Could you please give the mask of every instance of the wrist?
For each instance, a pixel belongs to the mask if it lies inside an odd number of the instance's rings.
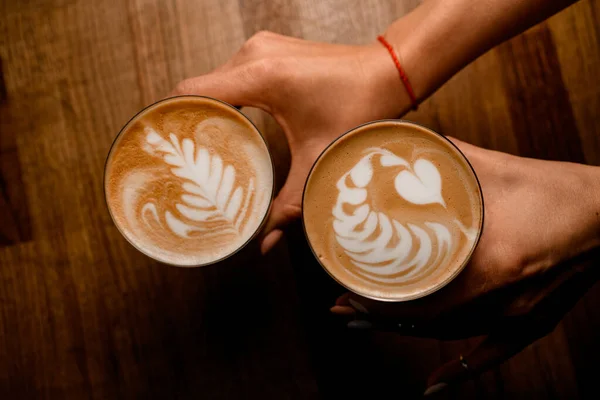
[[[396,118],[406,113],[412,106],[412,101],[399,75],[399,73],[389,52],[381,43],[375,41],[367,45],[363,46],[359,53],[359,62],[364,73],[370,92],[373,93],[373,98],[377,105],[378,113],[374,117],[375,119]]]
[[[441,10],[438,0],[426,0],[411,12],[398,20],[387,29],[384,36],[396,51],[399,61],[407,76],[417,100],[417,104],[425,99],[451,75],[441,66],[436,65],[435,53],[431,51],[432,47],[426,43],[435,41],[438,33],[431,28],[432,20],[439,19]],[[386,102],[386,113],[377,118],[392,118],[404,114],[412,108],[412,101],[401,79],[392,57],[384,45],[375,40],[368,45],[362,47],[359,58],[363,69],[367,74],[374,92],[378,93],[378,98]]]
[[[396,49],[401,63],[412,84],[418,103],[423,101],[457,71],[454,66],[457,62],[456,52],[451,49],[455,42],[448,40],[453,26],[459,22],[445,12],[443,2],[436,0],[423,1],[420,5],[388,27],[384,35],[390,44]]]

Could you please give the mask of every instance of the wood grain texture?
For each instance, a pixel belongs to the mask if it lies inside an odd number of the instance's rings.
[[[259,398],[270,399],[368,397],[417,398],[430,371],[470,348],[472,340],[447,342],[348,331],[326,311],[341,290],[316,263],[308,251],[298,224],[290,229],[287,242],[263,259],[251,248],[233,262],[213,268],[181,269],[162,266],[144,257],[127,244],[114,227],[103,201],[102,179],[105,156],[117,131],[140,108],[168,94],[180,79],[206,73],[226,61],[252,33],[265,29],[308,39],[344,43],[367,43],[395,19],[415,7],[420,1],[358,0],[125,0],[42,0],[21,2],[0,0],[0,399]],[[464,69],[407,118],[480,146],[529,156],[600,164],[600,7],[596,1],[584,1],[493,50]],[[599,398],[597,356],[600,352],[600,287],[594,287],[553,332],[501,366],[445,393],[445,398],[569,398]],[[284,182],[290,155],[277,124],[261,111],[246,110],[266,134],[276,162],[278,187]]]

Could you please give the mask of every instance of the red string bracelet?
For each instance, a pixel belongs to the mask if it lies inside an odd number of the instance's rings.
[[[376,39],[388,50],[399,73],[400,78],[406,89],[410,98],[412,105],[412,110],[417,110],[418,106],[417,100],[415,94],[408,78],[405,72],[400,63],[399,58],[397,53],[393,47],[383,36],[379,35]]]

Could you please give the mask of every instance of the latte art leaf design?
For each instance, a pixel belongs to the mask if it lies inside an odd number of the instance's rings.
[[[443,221],[407,222],[403,224],[383,213],[373,209],[368,201],[369,195],[367,187],[375,173],[374,165],[378,168],[394,168],[399,171],[394,180],[395,193],[409,203],[419,206],[437,204],[448,212],[442,193],[442,180],[438,168],[426,158],[418,158],[412,165],[404,159],[383,148],[371,148],[356,164],[337,181],[338,197],[332,212],[334,217],[333,226],[336,240],[360,274],[378,282],[389,283],[405,282],[418,276],[425,271],[443,264],[449,259],[456,246],[453,242],[451,230],[457,228],[468,237],[472,234],[455,218],[456,226],[448,226],[446,221],[453,221],[451,216]]]
[[[171,167],[170,172],[175,176],[184,180],[181,187],[185,193],[181,196],[181,202],[177,202],[174,207],[185,220],[177,217],[170,211],[165,211],[165,221],[171,231],[180,237],[188,237],[191,232],[201,232],[206,236],[229,234],[241,235],[243,231],[245,218],[249,210],[251,198],[255,190],[254,181],[251,177],[245,192],[241,185],[236,186],[236,169],[231,165],[226,165],[217,153],[211,154],[208,149],[201,147],[196,148],[193,140],[185,138],[180,142],[172,132],[169,136],[169,140],[164,139],[154,129],[147,127],[145,131],[146,135],[144,150],[151,154],[162,158],[165,163]],[[143,219],[148,212],[160,225],[160,219],[155,205],[147,202],[142,209]]]

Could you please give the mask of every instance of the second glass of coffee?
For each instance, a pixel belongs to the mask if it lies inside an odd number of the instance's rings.
[[[457,276],[467,263],[478,242],[483,224],[483,199],[481,189],[474,171],[465,157],[454,144],[440,134],[419,125],[405,121],[387,120],[370,123],[351,130],[332,143],[317,159],[308,177],[303,196],[303,222],[307,239],[314,254],[326,271],[343,286],[360,295],[382,301],[405,301],[425,296],[441,288]]]

